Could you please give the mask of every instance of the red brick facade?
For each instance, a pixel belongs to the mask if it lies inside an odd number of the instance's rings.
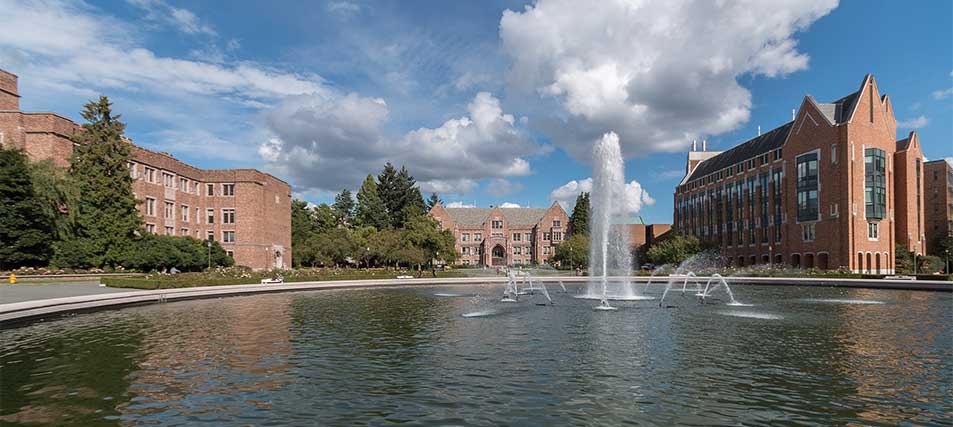
[[[548,208],[446,208],[439,203],[431,209],[430,215],[439,222],[442,229],[453,231],[456,241],[456,249],[462,256],[456,261],[456,265],[476,265],[493,266],[546,264],[555,253],[556,246],[566,238],[569,225],[569,216],[556,202]]]
[[[924,163],[924,176],[925,198],[924,212],[926,241],[928,242],[927,254],[945,257],[947,254],[939,253],[939,249],[933,247],[941,237],[953,236],[953,168],[946,160],[937,160]]]
[[[147,232],[175,235],[186,235],[201,239],[211,238],[219,242],[234,258],[237,264],[259,269],[291,268],[291,190],[288,184],[268,174],[250,169],[202,170],[180,161],[166,153],[156,152],[132,145],[133,161],[129,164],[135,196],[144,202],[139,205]],[[33,161],[50,159],[58,166],[67,167],[73,150],[71,136],[83,129],[67,118],[51,113],[31,113],[19,111],[16,76],[0,69],[0,145],[23,149]]]
[[[895,242],[901,242],[916,252],[924,253],[922,155],[916,132],[900,142],[895,139],[896,125],[889,97],[880,95],[874,77],[867,75],[859,90],[832,103],[822,104],[807,96],[792,121],[729,150],[711,157],[694,166],[676,190],[674,224],[677,231],[720,244],[725,263],[737,266],[774,263],[806,268],[832,269],[842,267],[856,272],[889,273],[894,272]]]

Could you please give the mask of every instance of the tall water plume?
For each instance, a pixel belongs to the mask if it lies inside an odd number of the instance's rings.
[[[625,215],[626,201],[624,165],[617,134],[611,132],[606,134],[596,143],[593,153],[593,185],[590,199],[592,214],[590,221],[590,276],[594,279],[589,283],[588,296],[599,296],[605,304],[606,299],[627,299],[633,297],[634,293],[628,282],[631,271],[632,262],[627,233],[621,227],[612,227],[613,218]],[[622,283],[613,282],[613,292],[609,291],[610,283],[609,276],[623,276]]]

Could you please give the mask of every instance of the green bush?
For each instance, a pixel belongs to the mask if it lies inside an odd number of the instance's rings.
[[[208,267],[209,261],[209,249],[206,241],[187,237],[168,236],[145,234],[132,241],[125,249],[122,256],[122,266],[141,271],[152,271],[175,268],[183,272],[200,271]],[[232,266],[234,262],[217,242],[212,242],[211,253],[211,266]]]

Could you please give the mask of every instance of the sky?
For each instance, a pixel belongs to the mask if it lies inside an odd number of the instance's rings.
[[[671,223],[673,189],[684,175],[686,153],[693,140],[707,140],[710,150],[724,150],[787,122],[806,94],[827,103],[857,90],[867,72],[874,74],[881,91],[890,95],[898,123],[898,140],[916,128],[928,160],[953,156],[953,1],[881,2],[814,0],[740,1],[608,1],[591,3],[568,0],[451,2],[393,1],[182,2],[169,0],[122,0],[87,2],[68,0],[0,0],[0,68],[19,75],[22,111],[54,111],[80,122],[82,104],[100,95],[108,96],[127,124],[126,135],[143,147],[166,152],[202,168],[256,167],[290,183],[295,197],[315,203],[330,202],[344,187],[355,191],[366,174],[377,174],[387,161],[408,167],[427,197],[431,191],[453,206],[511,205],[545,207],[559,201],[569,210],[577,193],[591,189],[591,154],[594,143],[611,131],[618,136],[626,162],[627,210],[650,223]]]

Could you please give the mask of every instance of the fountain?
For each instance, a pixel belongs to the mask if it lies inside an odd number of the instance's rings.
[[[593,186],[590,198],[592,213],[590,219],[590,275],[600,279],[590,281],[585,298],[598,298],[601,302],[596,308],[602,310],[614,309],[608,303],[609,299],[630,300],[651,298],[638,295],[633,289],[630,281],[632,261],[627,234],[620,229],[612,227],[612,219],[625,214],[625,186],[624,165],[617,135],[611,132],[604,135],[600,141],[596,143],[593,153]],[[610,269],[622,279],[612,282],[614,292],[610,293]]]
[[[720,274],[714,273],[708,280],[704,289],[702,292],[696,295],[700,297],[702,302],[713,292],[718,289],[723,288],[729,297],[729,305],[743,305],[736,301],[731,290],[726,281]],[[715,286],[711,286],[716,279]]]
[[[518,302],[519,291],[516,280],[516,273],[512,271],[508,271],[508,278],[507,282],[501,302],[505,302],[509,303]]]

